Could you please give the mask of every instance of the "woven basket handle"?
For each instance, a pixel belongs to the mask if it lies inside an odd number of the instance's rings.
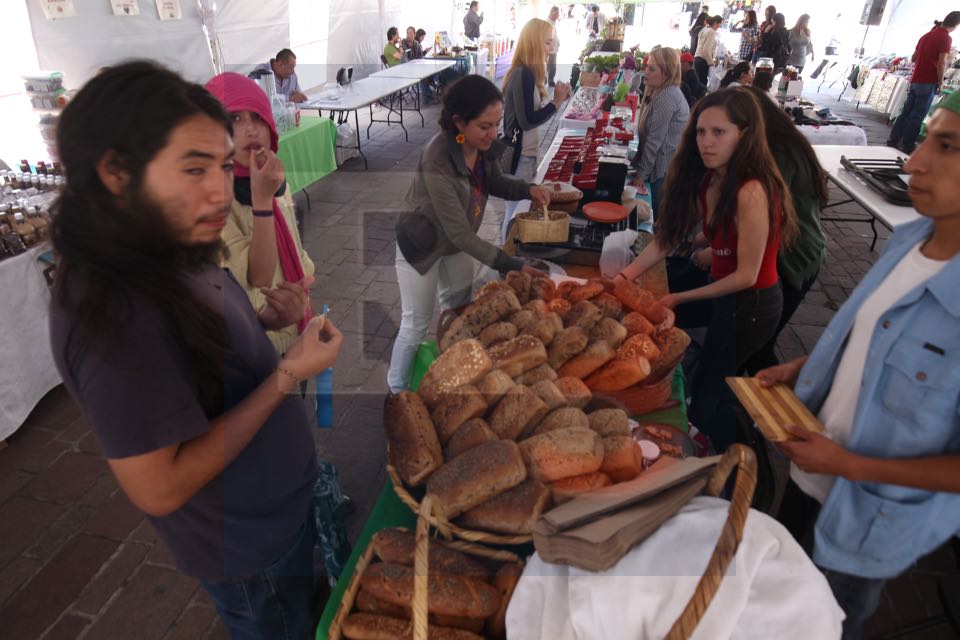
[[[707,495],[718,496],[735,467],[737,474],[733,497],[730,503],[728,514],[716,546],[705,571],[687,605],[666,636],[667,639],[689,639],[709,606],[721,583],[742,539],[745,524],[756,484],[756,459],[753,450],[743,444],[735,444],[728,450],[715,469],[707,485]]]
[[[441,312],[438,322],[436,335],[438,343],[446,332],[449,326],[462,311],[463,307],[459,308],[450,308]]]
[[[429,518],[431,514],[433,502],[433,495],[427,494],[421,503],[415,536],[414,587],[412,606],[413,639],[428,639],[428,597],[429,587],[428,583],[429,569]]]

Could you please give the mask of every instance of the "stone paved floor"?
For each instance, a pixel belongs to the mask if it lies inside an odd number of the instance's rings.
[[[52,390],[0,453],[0,638],[225,638],[226,631],[197,582],[178,573],[143,517],[121,493],[101,457],[96,440],[62,387]],[[335,426],[315,433],[319,454],[337,465],[343,487],[358,507],[347,523],[351,538],[356,536],[384,483],[385,446],[381,423],[386,367],[400,319],[399,295],[394,269],[393,212],[401,203],[423,144],[435,133],[438,113],[435,107],[426,110],[427,126],[411,125],[407,143],[400,128],[375,125],[363,147],[371,166],[367,172],[356,159],[309,188],[311,205],[303,229],[304,244],[317,265],[317,283],[312,295],[315,306],[329,304],[331,317],[348,337],[335,370]],[[781,356],[789,359],[809,351],[827,322],[877,257],[869,250],[868,225],[828,222],[828,259],[818,282],[779,341]],[[936,592],[939,577],[956,570],[958,559],[946,545],[887,587],[881,609],[866,630],[869,636],[899,638],[951,638]],[[868,108],[830,101],[833,111],[862,123],[872,144],[883,144],[888,125]],[[497,238],[503,202],[492,200],[481,234],[488,239]]]

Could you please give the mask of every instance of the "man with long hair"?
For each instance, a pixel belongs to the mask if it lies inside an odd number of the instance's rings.
[[[53,295],[50,324],[52,352],[66,386],[81,407],[122,490],[146,514],[180,569],[203,583],[234,638],[305,638],[312,633],[313,545],[316,531],[311,501],[317,463],[307,415],[298,393],[300,383],[333,364],[343,337],[330,321],[314,317],[280,361],[264,330],[288,327],[303,317],[307,293],[300,284],[288,283],[264,291],[266,305],[256,311],[232,274],[219,268],[223,248],[220,235],[233,197],[233,124],[218,100],[202,88],[151,62],[133,62],[106,69],[84,86],[61,115],[56,142],[68,182],[55,206],[53,241],[61,260]]]

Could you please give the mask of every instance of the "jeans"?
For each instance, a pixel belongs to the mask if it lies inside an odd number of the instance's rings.
[[[781,287],[779,283],[764,289],[748,289],[712,300],[711,316],[699,361],[691,382],[692,401],[689,410],[690,421],[710,437],[717,452],[723,453],[736,440],[736,414],[737,400],[726,383],[726,377],[737,375],[751,356],[772,336],[780,319],[783,301]]]
[[[886,580],[860,577],[820,567],[819,568],[827,580],[837,602],[846,615],[842,629],[842,639],[862,639],[862,626],[871,617],[878,607]],[[811,557],[814,549],[814,529],[821,506],[819,502],[806,494],[791,480],[786,487],[777,518]]]
[[[423,276],[406,261],[398,246],[396,253],[396,267],[401,299],[402,314],[400,327],[393,348],[388,374],[388,386],[393,393],[408,389],[412,367],[418,348],[427,335],[434,312],[438,289],[441,310],[458,307],[468,302],[471,296],[474,273],[474,260],[467,254],[462,252],[440,258]]]
[[[312,616],[314,583],[313,552],[316,536],[316,525],[311,508],[292,545],[275,563],[255,576],[221,582],[201,582],[234,639],[313,639],[315,635],[315,623]]]
[[[750,358],[745,367],[746,371],[752,376],[761,370],[779,364],[775,351],[778,336],[790,320],[817,278],[819,271],[814,274],[797,289],[781,281],[783,292],[783,307],[779,323],[773,336]]]
[[[555,77],[557,69],[557,53],[553,53],[549,54],[547,64],[547,78],[549,86],[555,86]]]
[[[704,58],[696,57],[694,60],[694,67],[697,75],[704,87],[706,87],[708,83],[709,68],[710,66]]]
[[[521,155],[514,176],[528,182],[532,183],[536,174],[537,158],[534,156]],[[501,240],[501,245],[506,243],[507,234],[517,206],[520,201],[506,201],[504,217],[502,225]]]
[[[905,103],[901,112],[894,124],[886,146],[899,147],[908,152],[913,150],[924,118],[932,105],[936,92],[936,85],[932,83],[914,83],[910,85]]]

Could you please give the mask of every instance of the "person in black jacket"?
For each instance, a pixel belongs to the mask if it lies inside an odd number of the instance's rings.
[[[691,38],[690,50],[692,54],[696,51],[699,33],[706,26],[706,22],[709,17],[709,7],[705,5],[701,7],[701,11],[695,20],[688,32]]]
[[[694,56],[690,53],[683,53],[680,58],[682,71],[681,82],[681,90],[690,106],[705,95],[707,91],[696,72],[694,68]]]
[[[773,18],[773,28],[762,34],[757,58],[768,57],[774,60],[774,75],[780,73],[785,67],[790,52],[789,43],[789,34],[785,25],[785,17],[780,13],[776,13]]]

